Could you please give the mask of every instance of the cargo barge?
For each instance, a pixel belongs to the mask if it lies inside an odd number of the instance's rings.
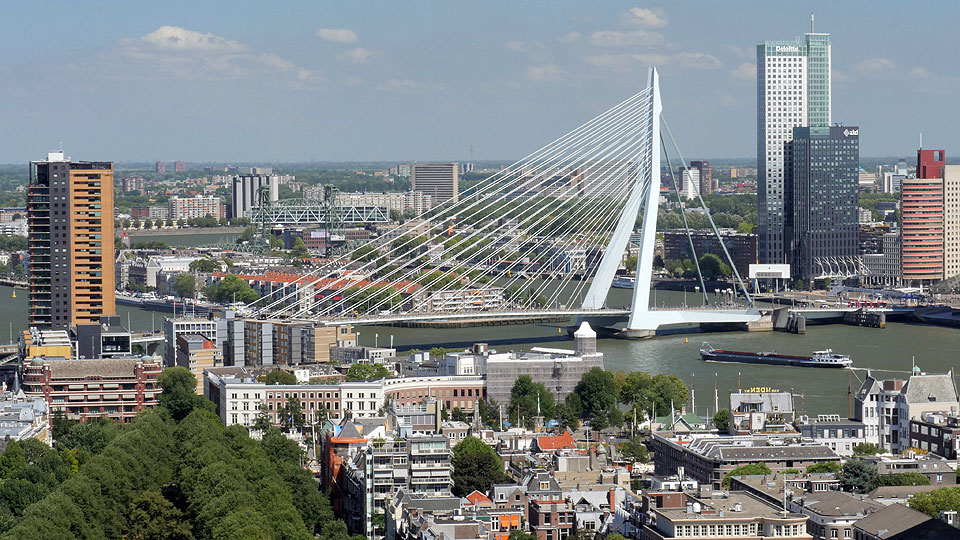
[[[774,352],[747,352],[716,349],[705,343],[700,350],[700,354],[703,360],[707,361],[758,364],[795,366],[800,367],[845,368],[852,366],[852,361],[849,356],[835,353],[829,349],[814,352],[812,356],[785,355]]]

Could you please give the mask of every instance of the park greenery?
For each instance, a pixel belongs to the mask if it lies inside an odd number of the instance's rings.
[[[350,540],[345,524],[335,516],[327,498],[318,490],[311,473],[300,467],[301,453],[296,443],[283,436],[278,428],[266,428],[260,441],[250,438],[242,425],[225,428],[211,410],[213,404],[195,393],[196,379],[186,368],[174,367],[162,373],[160,407],[142,412],[131,424],[122,425],[103,419],[80,425],[56,416],[53,423],[56,442],[53,449],[34,439],[9,443],[0,458],[0,534],[1,539],[152,539],[185,540],[228,539],[301,539]]]
[[[536,415],[538,399],[541,416],[546,420],[556,419],[562,427],[577,427],[581,421],[588,421],[591,427],[598,430],[622,425],[626,419],[654,418],[656,412],[666,414],[674,403],[684,403],[687,398],[687,387],[677,375],[651,374],[640,372],[612,372],[595,367],[583,375],[574,389],[562,403],[557,403],[552,392],[541,383],[534,382],[529,375],[522,375],[515,381],[507,409],[507,418],[510,422],[531,426]],[[496,425],[499,420],[498,404],[492,401],[482,401],[479,406],[481,419],[485,425]]]
[[[491,446],[472,436],[468,436],[453,447],[453,494],[459,497],[464,497],[476,490],[486,494],[494,484],[506,482],[507,478],[500,458]]]
[[[224,304],[228,303],[239,302],[246,304],[256,301],[260,296],[254,291],[246,281],[234,274],[228,274],[222,279],[203,288],[203,294],[208,300]]]

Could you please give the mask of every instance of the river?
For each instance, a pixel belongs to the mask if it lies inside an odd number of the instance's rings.
[[[606,369],[658,373],[677,373],[690,386],[695,381],[697,413],[715,410],[713,393],[715,374],[719,382],[720,407],[727,406],[727,395],[738,387],[768,386],[797,393],[795,406],[801,414],[848,414],[848,386],[851,382],[855,392],[864,376],[864,371],[716,363],[706,363],[699,358],[699,347],[706,341],[714,347],[750,351],[773,351],[796,354],[809,354],[815,350],[829,348],[852,357],[855,368],[873,368],[877,377],[906,377],[914,361],[926,373],[944,373],[960,364],[960,331],[948,328],[904,323],[888,323],[886,328],[878,329],[839,325],[808,326],[806,334],[796,335],[779,332],[737,332],[667,336],[643,340],[600,339],[597,347],[605,356]],[[519,325],[462,329],[413,329],[390,327],[360,327],[360,340],[363,345],[389,345],[392,336],[398,349],[456,343],[488,342],[500,350],[525,350],[536,345],[570,348],[574,346],[564,333],[558,333],[558,325]],[[26,326],[27,291],[19,290],[13,300],[10,287],[0,287],[0,295],[8,300],[0,306],[0,342],[10,338],[4,334],[12,328],[14,334]],[[164,314],[125,306],[116,306],[124,324],[129,320],[133,331],[161,330]],[[684,301],[684,293],[658,291],[658,302],[676,306]],[[615,289],[611,291],[610,305],[622,305],[628,302],[629,291]],[[693,292],[686,295],[688,303],[696,302]]]
[[[129,235],[133,243],[139,242],[158,241],[174,247],[195,247],[220,244],[222,245],[234,243],[239,234],[234,232],[216,231],[218,232],[200,232],[204,229],[194,229],[193,231],[180,234],[173,234],[153,235],[148,232],[146,234],[134,232]]]

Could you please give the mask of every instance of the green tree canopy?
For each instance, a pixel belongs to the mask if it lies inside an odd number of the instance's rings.
[[[296,258],[302,259],[310,257],[310,253],[302,238],[296,238],[292,252],[292,256]]]
[[[829,462],[823,462],[814,464],[807,467],[807,473],[837,473],[841,471],[842,467],[840,463],[835,461]]]
[[[453,477],[454,483],[453,492],[456,496],[463,497],[476,490],[487,493],[493,484],[505,482],[506,478],[502,462],[493,448],[476,437],[467,436],[453,448]]]
[[[876,445],[872,443],[861,443],[854,445],[853,450],[855,456],[869,456],[878,454],[884,451]]]
[[[296,376],[289,372],[279,369],[274,369],[266,375],[265,382],[268,385],[293,385],[297,384],[297,380]]]
[[[390,373],[386,367],[380,364],[373,364],[357,363],[352,365],[348,370],[345,377],[347,381],[352,381],[372,379],[379,379],[389,377]]]
[[[203,258],[192,261],[189,265],[189,272],[195,272],[210,273],[219,271],[222,269],[220,263],[215,260],[207,258]]]
[[[926,514],[934,518],[938,518],[941,511],[960,511],[960,487],[946,487],[927,492],[916,493],[910,497],[908,504],[910,508]]]
[[[724,432],[728,431],[731,418],[731,414],[728,409],[724,408],[717,411],[713,418],[714,425],[719,431]]]
[[[621,453],[625,458],[634,460],[645,464],[649,459],[649,453],[647,447],[643,444],[639,438],[633,438],[623,443],[620,449]]]
[[[127,516],[127,522],[123,532],[123,538],[129,540],[193,540],[192,528],[181,511],[159,493],[154,491],[144,491],[135,499],[131,503]]]
[[[195,409],[214,411],[213,403],[201,395],[197,394],[197,377],[184,367],[177,366],[165,369],[158,378],[162,391],[159,398],[160,405],[169,411],[172,417],[178,421],[182,419]]]
[[[877,480],[877,486],[913,486],[930,485],[930,481],[928,477],[918,472],[903,472],[905,473],[886,474],[878,475]]]
[[[224,304],[236,301],[248,304],[257,300],[259,296],[250,286],[245,280],[234,274],[228,274],[218,282],[210,285],[204,288],[204,294],[210,300]]]
[[[193,297],[196,291],[196,281],[194,275],[184,272],[176,275],[174,279],[173,288],[174,292],[179,296],[184,297]]]
[[[772,471],[765,463],[756,463],[754,464],[749,464],[738,467],[732,470],[724,476],[721,485],[726,488],[730,487],[731,481],[731,477],[737,476],[756,475],[763,475],[770,474]]]
[[[511,390],[509,417],[513,422],[521,418],[525,419],[529,424],[537,414],[539,399],[539,409],[542,416],[548,419],[553,418],[555,414],[555,401],[553,396],[542,383],[535,383],[529,375],[521,375],[515,382]]]
[[[573,391],[579,396],[583,409],[583,415],[593,418],[603,411],[611,421],[616,421],[610,417],[617,410],[616,406],[620,393],[619,388],[614,374],[599,367],[594,367],[583,375]]]
[[[837,476],[842,488],[846,491],[858,493],[866,493],[878,486],[878,475],[877,468],[873,465],[865,461],[858,459],[849,459],[843,466],[841,471]]]
[[[706,253],[700,257],[699,264],[701,271],[705,279],[713,279],[726,277],[732,274],[730,267],[717,255],[710,253]]]

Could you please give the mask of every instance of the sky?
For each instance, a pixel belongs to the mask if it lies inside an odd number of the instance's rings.
[[[75,159],[126,161],[265,162],[384,160],[510,160],[526,155],[644,88],[650,65],[660,70],[664,114],[686,157],[751,158],[756,156],[756,42],[793,39],[810,30],[810,11],[816,12],[816,31],[832,34],[833,121],[861,127],[861,156],[910,156],[923,132],[924,147],[958,148],[960,73],[958,20],[960,1],[924,2],[921,9],[909,3],[880,1],[810,2],[671,1],[665,3],[556,1],[343,2],[169,1],[160,2],[116,1],[2,2],[0,13],[0,163],[24,163],[60,146]]]

